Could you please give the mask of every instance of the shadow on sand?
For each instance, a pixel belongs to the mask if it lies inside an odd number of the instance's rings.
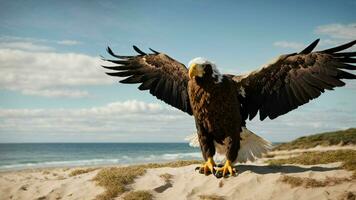
[[[236,171],[237,169],[238,174],[240,174],[244,172],[249,171],[259,174],[281,173],[299,173],[309,171],[315,171],[319,172],[330,171],[340,169],[339,167],[320,167],[316,166],[310,167],[302,167],[291,165],[271,166],[265,166],[247,165],[240,165],[235,167]]]

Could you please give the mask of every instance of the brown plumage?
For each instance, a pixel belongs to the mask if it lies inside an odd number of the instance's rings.
[[[147,54],[134,46],[134,50],[140,54],[136,56],[116,56],[109,47],[107,52],[119,60],[105,60],[119,65],[114,67],[104,67],[118,72],[106,73],[113,76],[125,77],[120,83],[140,83],[139,90],[149,90],[152,95],[172,106],[194,116],[201,149],[204,159],[208,161],[202,168],[205,174],[208,171],[214,172],[215,163],[210,159],[215,153],[215,142],[226,146],[226,162],[223,171],[224,175],[226,170],[233,174],[229,163],[236,160],[240,146],[240,138],[241,128],[245,126],[245,120],[254,118],[259,113],[261,121],[267,117],[273,119],[290,111],[317,97],[326,90],[331,90],[335,87],[339,87],[345,84],[341,79],[356,79],[355,75],[345,71],[342,69],[355,70],[356,67],[350,63],[356,63],[356,52],[340,52],[354,45],[356,40],[344,45],[322,51],[312,52],[319,40],[318,39],[301,52],[280,56],[276,61],[246,75],[223,75],[219,74],[214,64],[208,61],[196,61],[191,64],[189,71],[184,65],[165,55],[151,49],[152,54]]]
[[[333,88],[346,85],[340,79],[356,79],[355,75],[341,69],[356,70],[355,66],[347,63],[356,63],[356,59],[351,57],[356,57],[356,52],[346,52],[340,53],[338,52],[351,47],[356,43],[356,40],[341,46],[317,52],[311,52],[319,40],[317,40],[300,53],[296,53],[287,55],[280,56],[275,62],[266,66],[261,69],[244,76],[234,76],[233,79],[237,82],[239,91],[244,90],[245,95],[240,95],[239,98],[243,106],[242,114],[246,120],[247,116],[250,120],[255,117],[259,110],[260,120],[264,120],[267,117],[273,119],[290,111],[304,104],[317,97],[326,90],[333,90]]]
[[[112,67],[102,66],[105,68],[112,70],[119,71],[117,72],[106,73],[112,76],[127,77],[119,82],[128,84],[141,83],[138,90],[149,90],[150,93],[159,99],[191,115],[192,113],[189,103],[187,88],[187,85],[189,80],[187,68],[182,64],[174,60],[165,54],[161,54],[155,51],[151,54],[145,54],[134,45],[134,49],[141,55],[135,56],[123,56],[115,55],[108,46],[107,52],[111,55],[121,60],[112,60],[104,59],[104,60],[120,65]]]
[[[215,151],[214,140],[218,143],[227,145],[227,158],[233,161],[236,159],[239,146],[239,134],[241,131],[241,124],[240,105],[237,92],[235,85],[235,82],[230,79],[224,78],[220,84],[215,84],[211,74],[210,66],[207,66],[206,72],[202,78],[197,77],[188,82],[188,92],[190,99],[190,104],[192,108],[201,147],[205,161],[209,157],[214,157]]]

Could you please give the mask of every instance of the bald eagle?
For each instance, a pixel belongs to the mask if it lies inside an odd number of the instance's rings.
[[[117,59],[103,59],[118,65],[116,66],[102,66],[115,72],[106,73],[111,76],[126,77],[119,82],[129,84],[140,84],[138,90],[147,90],[159,99],[172,106],[194,117],[197,131],[197,138],[205,163],[198,169],[202,173],[207,174],[235,175],[236,171],[233,166],[236,161],[252,160],[256,157],[259,157],[270,148],[270,143],[256,135],[246,129],[246,119],[252,120],[259,113],[260,121],[267,118],[274,119],[304,104],[317,97],[326,90],[332,90],[336,87],[340,87],[346,84],[340,79],[355,79],[356,75],[343,70],[355,70],[356,52],[348,52],[342,51],[354,46],[356,40],[343,45],[321,51],[313,51],[319,41],[319,38],[300,52],[279,56],[275,61],[245,75],[221,74],[214,63],[202,58],[196,58],[189,62],[189,68],[165,54],[149,49],[153,52],[148,54],[133,45],[133,49],[140,55],[132,56],[126,56],[116,55],[108,46],[107,50],[109,54]],[[217,151],[225,154],[224,164],[219,167],[214,163],[214,156]]]

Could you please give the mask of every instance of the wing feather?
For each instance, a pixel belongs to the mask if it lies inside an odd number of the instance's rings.
[[[244,94],[239,93],[239,98],[242,105],[242,116],[251,120],[259,113],[261,121],[267,118],[273,119],[290,111],[318,97],[326,90],[332,90],[336,87],[341,87],[346,84],[341,79],[356,79],[356,75],[341,69],[352,70],[356,70],[355,62],[356,64],[356,52],[339,52],[346,50],[356,44],[356,40],[336,47],[321,51],[312,52],[319,41],[318,39],[311,44],[299,53],[295,53],[281,56],[273,63],[266,66],[259,70],[254,71],[247,75],[241,76],[242,75],[231,77],[236,83],[236,87],[240,92],[243,87]]]
[[[134,45],[133,48],[139,55],[135,56],[122,56],[115,54],[108,46],[107,51],[111,56],[118,58],[118,60],[104,59],[103,60],[116,64],[119,66],[102,66],[105,68],[114,71],[105,73],[111,76],[123,77],[123,79],[118,82],[129,84],[140,84],[138,88],[140,90],[148,90],[154,96],[170,105],[179,109],[191,115],[193,114],[189,102],[189,98],[187,90],[189,78],[187,68],[182,64],[164,54],[158,52],[152,49],[149,49],[154,53],[148,54],[144,52]]]
[[[143,82],[138,88],[140,90],[149,90],[152,86],[152,89],[155,85],[156,80],[157,82],[157,78],[153,78],[149,79]]]

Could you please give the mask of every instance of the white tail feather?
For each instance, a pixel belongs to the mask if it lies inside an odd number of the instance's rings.
[[[255,134],[251,131],[244,127],[242,127],[242,131],[240,134],[241,139],[240,143],[240,147],[237,159],[233,162],[242,162],[253,161],[257,158],[261,158],[263,154],[268,152],[272,148],[272,144],[268,141],[262,138]],[[189,145],[193,147],[199,147],[199,141],[198,136],[196,133],[185,138],[185,140],[189,141]],[[217,153],[220,154],[225,155],[226,150],[225,146],[214,142],[216,150]]]
[[[185,140],[188,141],[189,141],[189,146],[194,147],[200,147],[198,136],[196,133],[193,133],[193,134],[186,137]]]

